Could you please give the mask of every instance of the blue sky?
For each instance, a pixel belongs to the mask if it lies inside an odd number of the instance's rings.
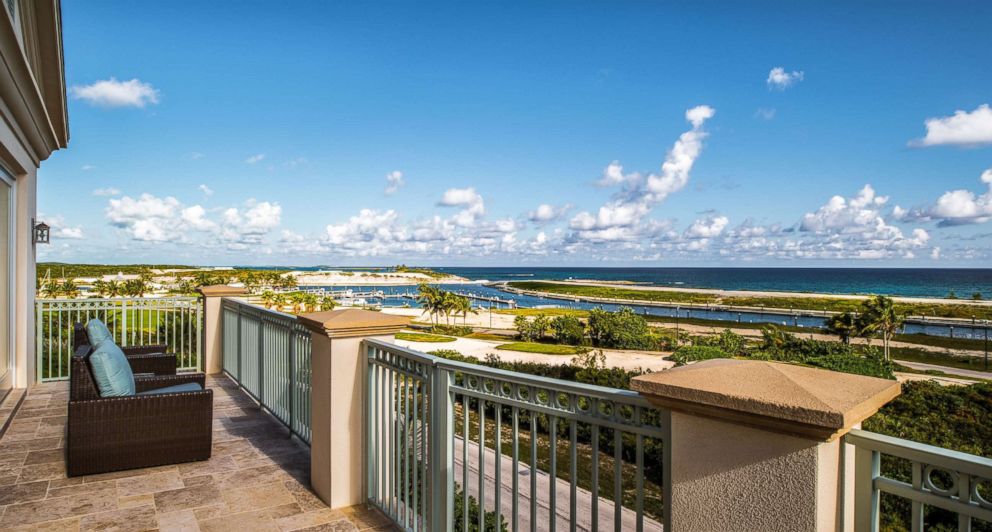
[[[69,87],[70,147],[42,164],[38,208],[56,229],[52,245],[39,251],[39,260],[221,264],[641,265],[924,266],[988,266],[992,250],[992,69],[990,65],[992,4],[984,2],[835,3],[829,7],[776,4],[601,2],[458,3],[67,2],[63,4],[66,75]]]

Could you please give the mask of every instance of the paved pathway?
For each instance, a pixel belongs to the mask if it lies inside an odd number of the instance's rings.
[[[306,446],[288,437],[286,429],[262,411],[228,379],[208,378],[207,385],[214,390],[213,456],[207,461],[69,478],[65,474],[64,453],[68,387],[66,382],[42,384],[31,389],[0,443],[0,530],[82,530],[241,531],[338,530],[343,531],[392,529],[386,516],[360,507],[331,511],[309,489],[309,451]]]

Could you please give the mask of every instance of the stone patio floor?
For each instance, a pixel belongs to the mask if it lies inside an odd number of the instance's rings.
[[[214,390],[213,453],[209,461],[69,478],[65,476],[64,449],[68,386],[65,382],[42,384],[31,388],[0,443],[0,530],[203,531],[321,531],[394,530],[387,517],[363,506],[337,510],[328,509],[309,489],[309,448],[288,435],[288,430],[263,411],[231,381],[224,377],[208,377],[207,385]]]

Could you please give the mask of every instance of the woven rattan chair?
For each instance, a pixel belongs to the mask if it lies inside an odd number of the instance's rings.
[[[162,353],[162,345],[126,349],[125,353],[135,376],[136,393],[187,383],[199,383],[200,391],[101,398],[87,359],[92,352],[84,331],[82,338],[77,334],[70,369],[70,396],[68,406],[66,450],[67,476],[75,476],[210,459],[212,444],[212,390],[205,388],[205,376],[201,374],[176,374],[176,357]]]

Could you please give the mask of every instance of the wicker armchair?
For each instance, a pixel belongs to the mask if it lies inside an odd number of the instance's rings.
[[[210,459],[212,445],[212,421],[213,391],[205,388],[205,376],[201,374],[175,374],[175,355],[164,355],[160,346],[126,350],[127,357],[135,376],[136,393],[187,383],[197,383],[203,389],[199,391],[101,398],[87,359],[93,349],[78,336],[70,368],[70,395],[68,407],[66,450],[67,476],[75,476]],[[164,362],[171,359],[171,368]]]

